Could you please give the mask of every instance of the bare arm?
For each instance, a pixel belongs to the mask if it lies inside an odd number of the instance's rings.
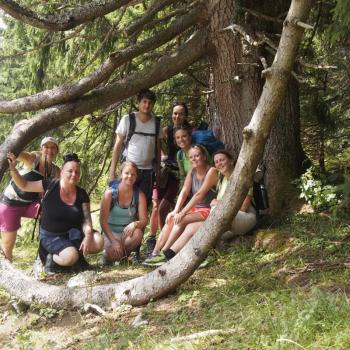
[[[178,213],[188,196],[191,190],[192,184],[192,169],[187,175],[185,179],[184,184],[181,190],[179,195],[173,212],[176,213]]]
[[[241,207],[240,210],[240,211],[247,212],[248,209],[251,203],[252,197],[253,196],[247,195],[243,202]]]
[[[209,169],[209,170],[205,177],[204,181],[202,185],[198,191],[193,195],[191,199],[187,204],[181,211],[181,214],[184,215],[192,208],[198,203],[205,198],[206,194],[208,193],[211,188],[215,186],[218,180],[218,174],[217,170],[213,167]]]
[[[12,153],[8,153],[7,155],[9,166],[11,176],[16,185],[22,190],[26,192],[44,192],[44,189],[41,180],[37,181],[28,181],[23,178],[23,176],[21,176],[16,168],[16,158],[14,154]]]
[[[23,151],[22,153],[21,151],[17,157],[17,160],[21,162],[23,162],[24,165],[29,168],[30,167],[31,167],[36,158],[36,154],[32,152],[27,152]]]
[[[143,229],[146,227],[148,219],[147,212],[147,203],[145,195],[141,190],[139,193],[138,213],[139,217],[139,218],[137,222],[136,223],[136,228]]]
[[[92,236],[93,232],[92,220],[91,215],[90,207],[90,203],[82,203],[82,207],[84,219],[83,224],[83,230],[85,237],[90,236]]]
[[[109,189],[104,193],[100,206],[100,224],[103,231],[111,242],[116,239],[113,234],[112,231],[109,226],[108,221],[112,200],[112,191],[113,190]]]
[[[112,157],[111,164],[109,172],[109,180],[111,180],[115,179],[115,174],[116,166],[120,156],[121,151],[125,138],[125,137],[119,134],[117,134],[116,139],[112,153]]]

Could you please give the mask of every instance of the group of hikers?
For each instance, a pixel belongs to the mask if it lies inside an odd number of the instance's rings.
[[[116,139],[112,154],[108,185],[101,201],[100,212],[100,223],[103,235],[93,229],[90,208],[90,200],[86,191],[79,186],[81,164],[77,154],[65,154],[61,169],[53,163],[59,151],[59,143],[52,137],[44,137],[39,152],[22,152],[16,157],[12,152],[7,155],[12,180],[2,193],[0,206],[1,253],[11,261],[17,233],[21,223],[21,217],[33,218],[37,216],[40,201],[40,233],[39,254],[47,273],[86,269],[89,265],[83,256],[104,250],[104,264],[109,265],[127,260],[131,253],[140,261],[140,250],[150,210],[149,234],[146,242],[146,265],[158,264],[173,258],[197,231],[223,196],[234,167],[234,158],[226,149],[219,149],[211,154],[203,145],[193,143],[192,134],[193,129],[187,119],[188,109],[185,103],[174,103],[172,111],[172,123],[164,128],[160,127],[160,119],[152,113],[157,96],[149,89],[140,91],[137,97],[139,111],[123,116],[116,129]],[[252,189],[247,195],[240,210],[232,223],[232,228],[223,235],[222,239],[227,240],[238,234],[243,234],[251,230],[256,224],[256,214],[252,201]],[[16,166],[18,160],[25,166],[19,171]],[[119,162],[119,177],[116,179],[116,169]],[[159,229],[161,234],[156,238]]]

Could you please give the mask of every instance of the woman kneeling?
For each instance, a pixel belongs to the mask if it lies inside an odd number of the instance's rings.
[[[80,162],[76,154],[69,154],[64,157],[60,180],[51,180],[27,181],[20,175],[15,167],[16,163],[16,158],[11,152],[8,155],[10,169],[12,178],[18,187],[24,191],[35,192],[45,192],[44,198],[42,204],[42,208],[40,230],[40,247],[42,252],[50,253],[46,256],[45,268],[45,272],[49,273],[62,272],[61,267],[70,267],[75,266],[84,269],[88,265],[83,256],[92,253],[96,253],[102,250],[103,246],[103,239],[98,233],[93,231],[90,209],[90,204],[89,197],[85,190],[77,185],[80,178]]]
[[[125,259],[133,250],[138,253],[142,240],[145,226],[147,225],[147,206],[145,194],[134,185],[137,177],[137,168],[136,164],[130,161],[125,161],[121,167],[121,176],[119,180],[115,181],[112,185],[105,193],[101,203],[100,218],[100,222],[102,229],[105,234],[105,258],[104,260],[107,265]]]

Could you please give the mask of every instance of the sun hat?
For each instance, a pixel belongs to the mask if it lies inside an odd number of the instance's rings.
[[[58,150],[59,146],[58,141],[54,138],[50,136],[47,136],[43,138],[41,142],[40,147],[41,147],[47,143],[50,142],[54,143],[57,147]]]

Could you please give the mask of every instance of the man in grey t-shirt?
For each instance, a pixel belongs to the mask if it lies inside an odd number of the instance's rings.
[[[148,207],[151,203],[152,199],[152,193],[153,185],[156,180],[153,176],[155,171],[158,178],[160,162],[160,140],[163,136],[161,128],[156,136],[157,131],[155,117],[152,112],[156,99],[155,94],[150,90],[141,90],[137,96],[138,104],[138,112],[134,112],[136,125],[135,130],[126,147],[123,153],[124,158],[135,163],[139,170],[136,184],[146,195]],[[115,169],[128,135],[130,124],[130,115],[125,115],[122,118],[116,130],[116,139],[112,155],[112,159],[109,174],[109,180],[115,179]]]

